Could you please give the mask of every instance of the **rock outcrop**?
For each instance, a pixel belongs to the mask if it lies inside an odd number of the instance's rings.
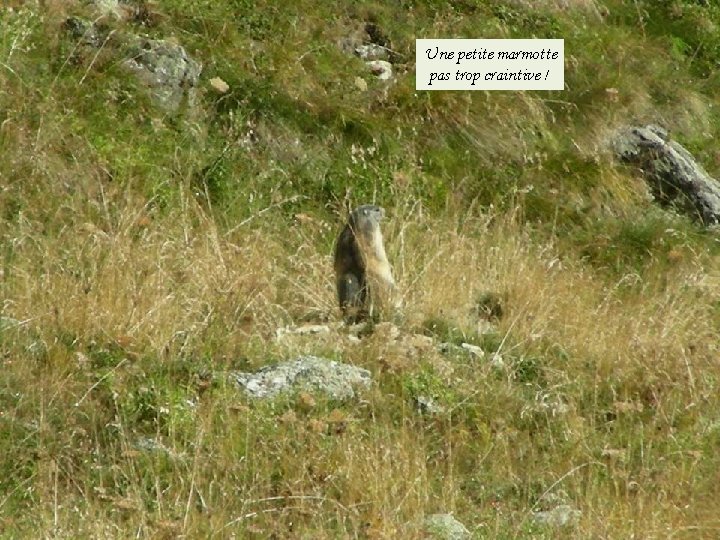
[[[368,388],[371,383],[371,375],[368,370],[350,365],[314,356],[308,355],[272,366],[265,367],[254,373],[235,372],[230,375],[243,389],[248,396],[255,398],[272,398],[286,392],[299,391],[313,391],[322,393],[334,399],[349,399],[355,397],[357,388]]]
[[[69,17],[64,24],[64,29],[83,47],[91,49],[107,48],[114,56],[119,57],[120,64],[138,80],[140,84],[148,89],[155,103],[164,110],[176,112],[184,102],[192,108],[196,103],[197,91],[202,65],[190,56],[182,46],[171,39],[152,39],[134,34],[117,31],[109,31],[106,26],[97,24],[79,17]]]
[[[643,127],[632,127],[622,130],[615,138],[613,142],[616,155],[623,161],[638,166],[642,171],[655,198],[662,203],[671,204],[699,219],[706,225],[717,225],[720,221],[720,185],[716,179],[712,178],[684,147],[671,139],[666,131],[656,125],[648,125]]]
[[[158,40],[134,36],[130,41],[129,56],[122,63],[141,83],[148,87],[155,101],[162,107],[169,110],[177,110],[186,97],[190,106],[195,104],[196,92],[202,67],[200,63],[190,57],[182,46],[170,40]]]

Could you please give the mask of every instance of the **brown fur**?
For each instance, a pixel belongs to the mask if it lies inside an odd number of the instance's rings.
[[[384,297],[396,287],[385,251],[380,226],[380,222],[384,216],[384,209],[374,205],[362,205],[351,212],[348,222],[340,233],[335,246],[334,263],[338,300],[346,320],[355,322],[373,314],[376,308],[382,307]]]

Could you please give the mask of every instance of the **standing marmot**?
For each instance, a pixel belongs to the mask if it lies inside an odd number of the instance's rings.
[[[334,262],[338,300],[346,320],[356,322],[365,316],[373,314],[374,309],[382,306],[388,295],[394,292],[395,284],[385,250],[380,225],[385,213],[383,208],[373,205],[361,205],[351,212],[347,223],[340,234],[335,245]]]

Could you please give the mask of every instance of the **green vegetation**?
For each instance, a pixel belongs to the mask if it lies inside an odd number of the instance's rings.
[[[419,538],[423,516],[450,511],[479,538],[717,538],[720,402],[718,363],[720,251],[716,232],[650,200],[639,173],[614,161],[608,144],[615,129],[630,122],[663,124],[716,177],[720,177],[720,6],[695,0],[361,1],[356,3],[186,0],[127,1],[129,17],[96,20],[107,39],[99,49],[83,46],[62,25],[69,16],[95,17],[86,2],[14,0],[0,9],[0,537]],[[415,92],[415,37],[565,38],[565,92]],[[402,310],[357,342],[348,339],[335,304],[330,253],[347,207],[369,201],[387,208],[386,244],[404,302]],[[268,403],[249,402],[222,372],[253,369],[301,354],[316,354],[368,368],[376,383],[358,402],[340,403],[299,394]],[[171,112],[161,108],[120,64],[128,32],[175,40],[203,65],[197,101]],[[367,24],[392,50],[394,79],[380,82],[338,43]],[[557,530],[532,519],[551,499],[582,511],[578,522]],[[276,336],[279,327],[322,322],[332,326],[328,334]],[[435,400],[444,412],[421,415],[413,401],[420,396]],[[464,342],[484,348],[484,359],[459,349]],[[211,88],[215,76],[229,84],[225,94]]]

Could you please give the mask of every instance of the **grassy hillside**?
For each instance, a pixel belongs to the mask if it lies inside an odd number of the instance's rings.
[[[1,537],[126,538],[420,538],[424,516],[450,511],[478,538],[714,538],[718,536],[720,262],[717,232],[650,200],[639,172],[615,162],[608,144],[617,128],[630,123],[662,123],[716,178],[720,176],[720,6],[695,0],[516,0],[356,2],[347,7],[327,2],[167,0],[126,2],[127,18],[100,17],[84,1],[13,1],[0,6],[0,528]],[[566,90],[554,92],[415,92],[415,37],[565,38]],[[384,235],[405,306],[358,343],[347,336],[334,296],[331,248],[349,207],[371,201],[388,209]],[[370,369],[375,385],[357,401],[341,402],[300,394],[265,403],[251,402],[220,375],[229,370],[251,371],[307,352]],[[197,100],[171,112],[158,106],[122,66],[124,39],[130,33],[173,40],[203,65]],[[394,78],[383,82],[338,44],[367,27],[392,50]],[[84,46],[63,25],[70,15],[93,19],[106,37],[96,48]],[[532,513],[563,504],[583,512],[577,522],[561,528],[536,522]],[[476,305],[489,292],[503,299],[503,315],[489,331]],[[277,339],[278,327],[327,322],[330,333]],[[479,344],[487,354],[479,359],[455,347],[440,353],[440,342]],[[431,416],[416,411],[415,398],[430,397],[445,411]],[[225,94],[211,88],[215,76],[229,84]]]

